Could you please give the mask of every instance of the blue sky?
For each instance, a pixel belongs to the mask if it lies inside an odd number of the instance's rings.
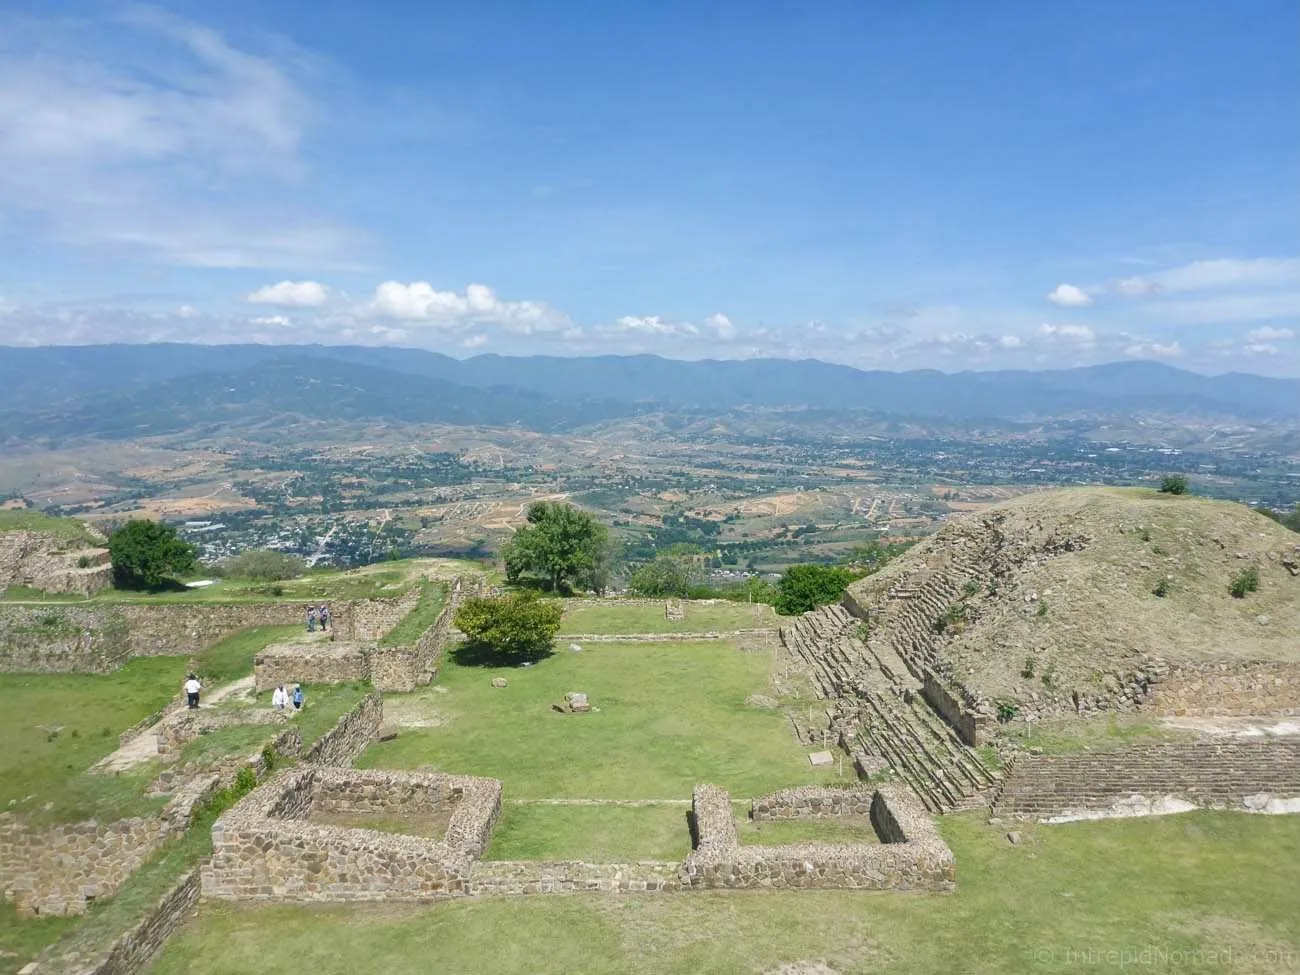
[[[1040,367],[1150,357],[1200,370],[1300,374],[1300,12],[1292,0],[1224,2],[700,2],[431,3],[227,2],[6,4],[0,15],[0,344],[178,340],[401,344],[451,352],[656,352],[679,357],[812,356],[874,368]]]

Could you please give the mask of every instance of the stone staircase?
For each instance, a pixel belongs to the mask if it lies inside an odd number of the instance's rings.
[[[833,737],[860,762],[877,757],[886,761],[898,776],[907,782],[931,811],[940,812],[981,804],[998,779],[921,698],[919,681],[894,641],[863,641],[859,634],[859,620],[838,604],[807,613],[780,630],[783,643],[804,666],[819,696],[832,702],[828,712]]]
[[[1207,741],[1155,743],[1110,750],[1080,752],[1066,755],[1020,757],[995,799],[993,815],[1006,818],[1047,819],[1109,812],[1137,795],[1151,803],[1171,797],[1201,808],[1255,808],[1265,800],[1250,798],[1262,796],[1293,800],[1300,809],[1300,738],[1280,738],[1262,741]]]

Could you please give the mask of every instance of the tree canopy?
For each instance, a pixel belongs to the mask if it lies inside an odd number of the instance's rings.
[[[133,589],[158,587],[172,576],[192,571],[196,565],[196,553],[194,547],[179,537],[175,528],[164,523],[146,520],[131,520],[111,534],[109,546],[115,584],[120,587]]]
[[[600,589],[607,585],[612,551],[608,529],[590,514],[571,505],[554,502],[536,502],[528,507],[527,522],[502,549],[508,581],[515,583],[526,573],[536,574],[545,579],[552,590],[557,591],[571,584],[583,584]]]
[[[806,564],[791,566],[784,572],[778,584],[778,591],[775,606],[778,612],[785,615],[797,615],[834,602],[840,598],[848,585],[864,574],[839,566]]]
[[[1182,495],[1188,493],[1189,485],[1187,477],[1180,474],[1170,474],[1162,477],[1159,488],[1159,492],[1175,495]]]
[[[535,592],[522,591],[499,597],[474,597],[466,600],[457,610],[454,620],[456,627],[465,633],[471,643],[504,657],[543,656],[551,652],[554,639],[560,627],[564,608],[558,601],[539,598]]]
[[[704,571],[697,557],[683,553],[662,553],[652,561],[640,567],[631,576],[628,583],[630,590],[640,596],[689,598],[704,582]]]

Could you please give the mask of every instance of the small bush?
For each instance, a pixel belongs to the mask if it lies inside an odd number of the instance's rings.
[[[261,753],[261,757],[265,774],[269,774],[276,768],[279,757],[272,745],[268,743],[264,747]]]
[[[999,590],[997,579],[990,579],[987,585],[986,591],[988,596],[992,597],[997,595]]]
[[[1049,663],[1042,673],[1040,679],[1044,687],[1050,689],[1054,688],[1056,684],[1055,664]]]
[[[78,568],[83,569],[90,568],[92,564],[90,557],[85,555],[78,557],[76,564]]]
[[[1188,493],[1189,487],[1187,478],[1182,475],[1170,474],[1172,475],[1166,475],[1162,478],[1158,489],[1160,493],[1175,495],[1184,495]]]
[[[1257,592],[1259,585],[1259,576],[1257,568],[1252,566],[1239,572],[1232,580],[1229,587],[1230,595],[1239,599],[1243,598],[1249,593]]]
[[[868,642],[870,634],[870,625],[868,621],[861,621],[857,627],[857,635],[860,640],[865,643]]]
[[[1048,612],[1048,606],[1045,599],[1040,599],[1037,604],[1035,615],[1038,617],[1045,617]]]
[[[1143,526],[1140,530],[1140,537],[1143,542],[1151,542],[1151,534],[1149,528]]]
[[[1153,590],[1153,595],[1162,598],[1166,597],[1170,590],[1170,582],[1168,577],[1162,577],[1157,583]]]
[[[1007,700],[997,701],[996,708],[998,721],[1005,724],[1013,720],[1019,713],[1019,707],[1016,702]]]
[[[1032,656],[1027,656],[1025,659],[1021,669],[1021,676],[1026,679],[1031,679],[1035,676],[1036,662]]]
[[[245,765],[239,769],[235,779],[234,786],[235,792],[242,796],[247,793],[257,786],[257,775],[255,770],[251,766]]]
[[[963,594],[967,597],[972,597],[979,593],[980,587],[978,581],[973,579],[967,580],[963,587]]]
[[[950,631],[957,634],[964,630],[967,622],[967,606],[962,603],[954,603],[947,608],[941,616],[936,619],[932,625],[935,632],[940,634]]]

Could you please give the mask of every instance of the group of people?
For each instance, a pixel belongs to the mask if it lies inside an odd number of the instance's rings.
[[[319,606],[311,605],[306,612],[306,625],[308,633],[315,632],[318,626],[323,631],[328,631],[330,622],[330,613],[327,604],[320,604]]]
[[[291,704],[295,711],[302,709],[304,698],[304,693],[300,684],[295,684],[292,692],[287,691],[284,684],[279,684],[273,692],[271,701],[273,709],[282,710]]]

